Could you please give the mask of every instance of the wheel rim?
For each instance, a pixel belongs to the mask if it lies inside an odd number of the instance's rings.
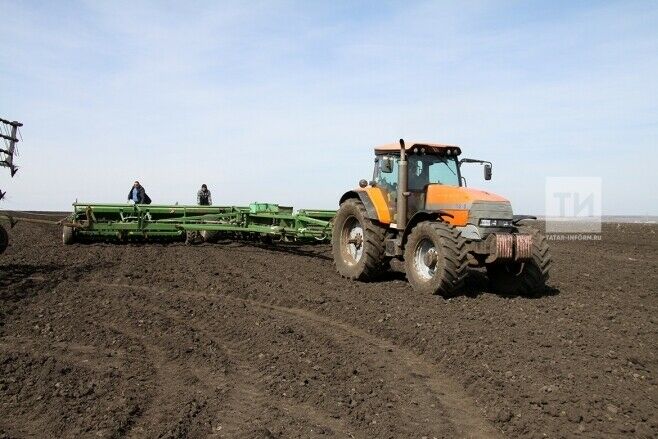
[[[352,265],[358,263],[362,258],[364,246],[364,237],[363,228],[359,221],[354,217],[349,217],[344,223],[341,235],[341,247],[343,250],[343,256],[345,261]]]
[[[416,272],[421,279],[425,280],[429,280],[433,278],[436,272],[439,261],[439,255],[436,247],[432,241],[428,239],[423,239],[418,244],[414,253],[413,265]]]

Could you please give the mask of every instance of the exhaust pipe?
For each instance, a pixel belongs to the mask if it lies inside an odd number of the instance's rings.
[[[408,171],[407,173],[408,165],[404,140],[400,138],[400,147],[401,145],[398,173],[397,202],[397,215],[396,222],[398,230],[403,230],[406,228],[407,218],[407,202],[409,193],[408,190]]]

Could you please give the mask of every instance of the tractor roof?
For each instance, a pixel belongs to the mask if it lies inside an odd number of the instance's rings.
[[[409,151],[416,147],[420,148],[424,148],[429,152],[444,152],[450,149],[453,154],[457,155],[461,154],[461,149],[456,145],[440,144],[421,141],[405,141],[405,150]],[[391,143],[389,144],[380,145],[375,147],[375,153],[379,154],[381,153],[400,152],[400,143]]]

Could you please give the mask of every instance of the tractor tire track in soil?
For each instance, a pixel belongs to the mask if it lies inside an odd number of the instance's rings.
[[[328,246],[269,246],[232,242],[190,247],[182,244],[126,245],[96,244],[61,246],[58,227],[19,223],[11,232],[11,245],[0,261],[0,437],[249,437],[258,438],[357,437],[658,437],[657,373],[658,369],[658,245],[656,225],[606,225],[601,242],[552,242],[554,261],[550,293],[537,299],[489,294],[484,273],[474,273],[465,294],[450,300],[414,293],[401,275],[393,273],[379,283],[352,283],[335,274]]]
[[[433,367],[416,354],[396,346],[387,340],[378,338],[364,331],[340,321],[329,319],[303,309],[289,308],[237,297],[221,296],[222,299],[230,299],[245,303],[267,313],[274,312],[289,316],[298,321],[297,324],[308,325],[315,331],[321,331],[354,350],[354,342],[367,344],[375,348],[374,355],[385,357],[386,367],[397,381],[412,383],[416,391],[415,400],[424,400],[425,406],[440,405],[445,407],[449,415],[447,419],[438,418],[436,413],[428,413],[424,415],[429,422],[434,423],[437,431],[445,430],[447,424],[454,424],[458,436],[477,438],[494,438],[499,436],[498,432],[485,420],[470,398],[453,380],[436,373]],[[154,294],[154,287],[127,284],[107,283],[93,283],[110,288],[140,289],[147,294]],[[187,298],[212,299],[208,293],[180,290],[173,292]],[[321,420],[327,422],[327,417]]]

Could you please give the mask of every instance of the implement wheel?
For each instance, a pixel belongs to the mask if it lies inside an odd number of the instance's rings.
[[[201,239],[202,237],[203,242],[207,242],[211,243],[216,242],[218,237],[218,233],[215,231],[210,231],[204,230],[200,232]]]
[[[518,232],[532,235],[532,259],[524,262],[515,262],[499,264],[492,264],[487,266],[487,272],[492,289],[497,292],[514,295],[531,296],[541,295],[545,291],[551,264],[551,257],[547,239],[540,231],[528,226],[520,226]]]
[[[407,279],[414,289],[422,292],[442,295],[446,297],[451,296],[458,292],[463,286],[467,271],[467,253],[465,243],[458,230],[445,223],[439,222],[426,221],[420,223],[413,228],[406,243],[404,256]]]
[[[202,233],[198,231],[191,231],[189,230],[184,232],[185,234],[185,244],[188,245],[197,245],[203,243],[204,241],[203,236],[202,238]]]
[[[67,226],[64,226],[63,229],[62,236],[62,240],[64,245],[70,245],[74,243],[75,241],[75,229],[71,227]]]
[[[8,246],[9,241],[9,237],[7,231],[0,224],[0,254],[1,254],[5,251]]]
[[[334,219],[332,239],[332,251],[335,265],[338,272],[344,277],[355,280],[368,281],[376,279],[384,270],[384,266],[386,261],[384,240],[386,231],[385,227],[368,218],[366,210],[362,202],[355,199],[350,199],[342,203]]]

